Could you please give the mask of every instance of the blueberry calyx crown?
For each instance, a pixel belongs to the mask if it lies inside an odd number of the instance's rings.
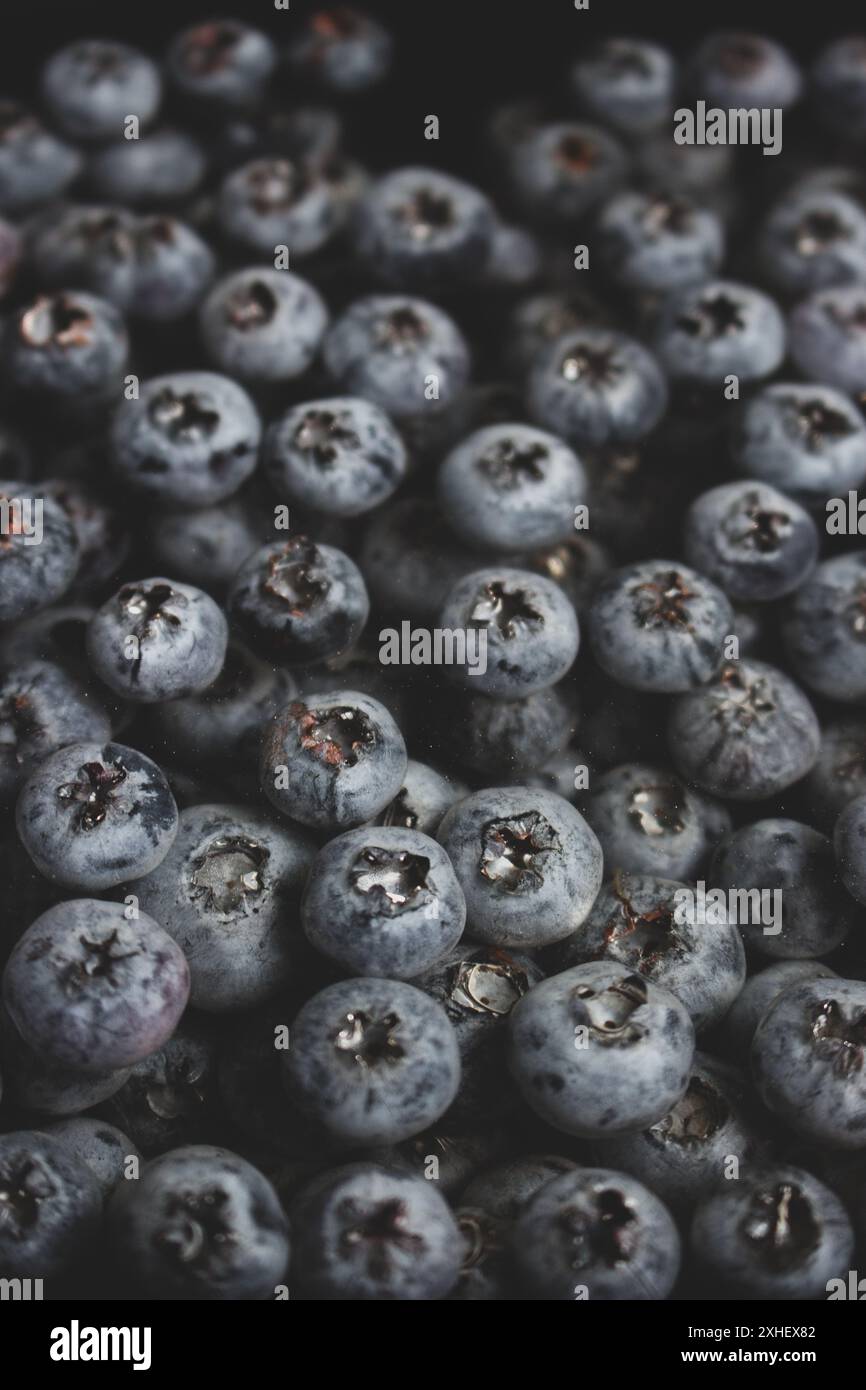
[[[818,451],[829,439],[846,437],[851,434],[854,427],[851,422],[845,415],[818,399],[803,401],[790,399],[785,402],[797,432],[803,437],[811,450]]]
[[[157,622],[174,628],[181,625],[181,618],[166,607],[170,603],[183,608],[187,601],[185,596],[163,582],[148,586],[139,584],[125,586],[117,595],[124,617],[135,624],[134,635],[141,639],[150,634]]]
[[[583,382],[596,389],[612,383],[620,373],[621,369],[614,346],[610,345],[597,346],[593,344],[577,341],[569,346],[560,360],[559,373],[562,378],[570,383]]]
[[[686,826],[684,811],[685,791],[678,782],[672,780],[667,782],[639,786],[630,793],[627,812],[630,823],[649,837],[660,837],[671,834],[676,835],[682,833]]]
[[[20,336],[28,346],[39,349],[55,347],[63,349],[87,346],[91,341],[93,322],[90,312],[67,294],[40,295],[21,317],[19,327]]]
[[[828,210],[813,210],[804,215],[792,234],[792,239],[798,253],[807,258],[820,254],[835,242],[850,239],[850,233],[835,213]]]
[[[860,584],[849,606],[849,610],[851,614],[851,628],[856,638],[863,640],[866,636],[866,582]]]
[[[298,725],[298,740],[301,747],[312,754],[320,761],[333,768],[352,767],[375,745],[375,732],[366,716],[356,708],[345,706],[318,711],[295,701],[289,708],[289,715]]]
[[[411,240],[423,245],[432,241],[443,231],[453,226],[455,219],[453,204],[451,198],[430,188],[422,186],[390,210],[392,220],[403,224]]]
[[[96,761],[86,763],[79,769],[78,780],[66,783],[57,788],[57,798],[62,802],[77,808],[77,827],[84,831],[89,831],[104,823],[117,791],[127,779],[127,772],[119,759],[108,766]]]
[[[87,76],[94,83],[106,78],[119,79],[126,73],[127,59],[121,48],[115,44],[96,41],[89,41],[76,45],[74,52],[75,61],[87,69]]]
[[[785,539],[791,534],[792,526],[790,514],[782,511],[771,511],[761,506],[757,494],[751,493],[737,500],[725,521],[725,530],[731,540],[745,550],[756,551],[760,554],[771,554],[777,551]]]
[[[250,897],[262,893],[265,887],[264,868],[270,856],[266,847],[243,834],[229,834],[211,841],[194,863],[191,881],[192,888],[203,896],[208,909],[223,913],[233,912],[240,908],[248,909]]]
[[[317,12],[310,21],[310,27],[316,37],[323,45],[353,37],[363,32],[364,20],[362,16],[349,7],[340,6]]]
[[[548,459],[548,448],[539,442],[520,443],[511,438],[505,438],[495,442],[479,455],[476,461],[477,468],[492,481],[495,486],[502,490],[514,490],[523,483],[543,481],[545,474],[542,461]]]
[[[645,54],[639,46],[626,40],[613,38],[604,40],[593,46],[590,52],[590,60],[594,65],[602,68],[614,78],[629,76],[646,76],[651,74],[652,69]]]
[[[414,908],[429,900],[432,891],[427,880],[431,862],[427,857],[407,851],[387,849],[377,846],[368,846],[359,853],[350,871],[349,880],[354,892],[375,897],[377,910],[393,915],[409,907]]]
[[[137,943],[121,940],[121,929],[115,928],[106,936],[96,939],[84,933],[77,938],[82,949],[79,959],[71,961],[64,972],[63,981],[67,994],[72,995],[78,994],[94,980],[103,981],[110,990],[119,984],[115,973],[118,962],[137,956],[139,951]]]
[[[182,63],[192,75],[211,75],[229,66],[240,37],[240,27],[232,22],[220,21],[199,25],[189,31],[182,46],[180,57]]]
[[[345,1016],[334,1038],[334,1047],[346,1060],[365,1069],[370,1069],[379,1064],[394,1065],[405,1056],[404,1047],[397,1034],[402,1026],[402,1020],[393,1010],[377,1018],[363,1011],[349,1011]]]
[[[572,1249],[571,1268],[579,1270],[601,1263],[610,1267],[627,1262],[631,1259],[639,1233],[636,1215],[622,1193],[613,1188],[603,1188],[592,1193],[592,1209],[588,1211],[575,1205],[566,1206],[557,1216],[557,1225]]]
[[[820,1237],[820,1227],[809,1201],[794,1183],[781,1182],[770,1188],[759,1189],[751,1197],[750,1209],[741,1226],[742,1233],[749,1244],[757,1248],[765,1263],[773,1270],[798,1265],[816,1248]]]
[[[461,1274],[465,1274],[483,1263],[491,1254],[499,1252],[502,1248],[500,1223],[488,1213],[481,1210],[463,1208],[455,1214],[457,1225],[465,1245],[465,1251],[461,1265]]]
[[[543,622],[543,616],[534,606],[523,589],[511,587],[504,581],[496,580],[486,584],[479,590],[469,615],[469,626],[488,629],[494,628],[507,640],[512,640],[525,631],[527,627]]]
[[[815,1051],[821,1056],[831,1061],[833,1071],[843,1078],[862,1071],[866,1054],[866,1010],[849,1017],[839,1002],[829,997],[821,1003],[814,1012],[811,1027],[812,1036],[815,1042]]]
[[[172,1200],[166,1214],[165,1223],[154,1238],[168,1259],[182,1265],[203,1265],[223,1247],[234,1242],[235,1236],[228,1218],[229,1199],[221,1188],[213,1188],[203,1192],[186,1192]]]
[[[270,598],[288,605],[290,617],[299,617],[316,604],[329,592],[330,584],[324,572],[321,555],[315,543],[304,535],[294,538],[268,557],[266,571],[261,580],[261,591]]]
[[[716,60],[723,71],[734,77],[743,76],[751,76],[759,72],[766,65],[768,57],[765,46],[758,37],[745,34],[736,34],[729,37],[716,51]]]
[[[686,1093],[668,1113],[648,1129],[647,1133],[651,1141],[661,1144],[671,1143],[687,1148],[695,1148],[711,1139],[723,1126],[731,1116],[728,1104],[715,1087],[695,1075],[689,1081]]]
[[[578,1021],[575,1026],[575,1037],[581,1036],[586,1029],[595,1041],[603,1045],[630,1046],[644,1038],[646,1031],[643,1025],[635,1020],[633,1015],[646,1005],[648,997],[647,982],[638,975],[630,975],[599,991],[586,984],[578,984],[573,991]]]
[[[636,621],[643,627],[676,627],[693,630],[687,602],[696,596],[696,592],[689,589],[681,574],[674,570],[656,573],[653,578],[635,585],[630,589]]]
[[[569,176],[581,176],[590,172],[599,161],[600,151],[594,143],[575,132],[566,132],[554,150],[554,159],[556,164],[566,171]]]
[[[725,337],[741,331],[745,328],[744,306],[727,293],[719,292],[700,299],[696,306],[678,318],[678,326],[691,336],[705,340],[710,340]]]
[[[365,1212],[359,1211],[359,1204],[350,1197],[338,1205],[337,1217],[348,1224],[339,1237],[344,1254],[355,1254],[359,1249],[363,1250],[369,1274],[374,1278],[387,1278],[391,1246],[410,1255],[418,1255],[425,1247],[424,1236],[408,1227],[408,1212],[404,1203],[398,1198],[381,1201]]]
[[[15,751],[16,760],[20,765],[22,758],[19,749],[20,743],[24,740],[36,737],[41,731],[42,727],[27,693],[20,692],[5,698],[0,704],[0,748],[8,748],[11,743]]]
[[[253,280],[239,288],[230,296],[225,306],[225,318],[235,328],[243,332],[252,331],[272,321],[277,311],[277,300],[271,288],[263,280]]]
[[[691,230],[694,219],[693,205],[684,198],[674,195],[656,195],[648,202],[641,215],[641,225],[650,239],[655,240],[664,235],[669,234],[677,236],[685,234]]]
[[[529,990],[528,976],[503,952],[493,951],[485,959],[460,961],[453,967],[449,992],[450,1002],[462,1009],[498,1017],[505,1017]]]
[[[519,815],[487,822],[481,832],[482,851],[479,869],[483,877],[510,893],[531,891],[543,885],[545,861],[550,853],[561,853],[561,843],[553,827],[543,815],[536,811],[529,811]]]
[[[197,441],[214,434],[220,423],[220,415],[218,411],[208,408],[195,392],[178,393],[171,386],[166,386],[151,398],[148,407],[148,415],[153,424],[170,439],[181,441]]]
[[[641,914],[636,911],[627,893],[627,877],[616,870],[612,882],[612,890],[617,902],[617,908],[604,929],[604,944],[598,953],[599,958],[612,953],[649,975],[654,971],[664,957],[670,954],[682,954],[687,951],[687,944],[676,927],[673,909],[668,903],[662,903]]]
[[[10,1229],[13,1238],[22,1238],[28,1230],[38,1223],[41,1204],[56,1194],[56,1185],[51,1175],[39,1161],[29,1156],[22,1156],[17,1163],[13,1160],[5,1170],[0,1171],[0,1229]]]
[[[715,713],[718,720],[723,723],[736,726],[743,731],[747,730],[760,718],[775,711],[776,707],[767,678],[761,675],[749,677],[740,671],[735,664],[729,663],[723,666],[719,676],[719,690]]]
[[[15,102],[6,100],[0,103],[0,143],[4,143],[12,139],[19,139],[38,130],[38,123],[35,117]]]
[[[405,304],[393,309],[377,321],[374,334],[376,345],[381,348],[402,352],[414,351],[430,336],[430,326],[412,304]]]
[[[163,1053],[164,1063],[159,1079],[147,1079],[141,1090],[140,1098],[149,1113],[162,1120],[171,1121],[192,1116],[200,1109],[205,1099],[204,1079],[205,1063],[199,1055],[177,1057],[173,1051]],[[128,1085],[135,1087],[134,1075]]]
[[[336,460],[342,448],[354,451],[361,449],[361,441],[355,430],[346,422],[352,418],[348,411],[337,412],[319,409],[306,411],[293,436],[293,445],[303,453],[309,453],[317,464],[327,466]]]
[[[289,209],[307,192],[309,185],[308,177],[289,160],[273,158],[259,161],[246,173],[246,181],[251,203],[255,211],[263,215]]]

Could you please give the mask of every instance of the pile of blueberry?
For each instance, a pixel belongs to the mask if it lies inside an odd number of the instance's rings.
[[[866,1257],[866,562],[857,492],[866,482],[866,37],[836,41],[804,72],[774,40],[715,34],[682,60],[647,40],[613,38],[585,48],[546,96],[499,106],[476,130],[456,132],[418,114],[416,162],[396,168],[357,139],[401,58],[379,20],[341,7],[279,18],[280,40],[232,19],[186,29],[159,58],[111,40],[78,40],[47,59],[30,106],[0,101],[0,913],[0,1277],[44,1279],[45,1297],[212,1299],[820,1299]],[[783,112],[783,150],[674,143],[674,110],[697,102]]]

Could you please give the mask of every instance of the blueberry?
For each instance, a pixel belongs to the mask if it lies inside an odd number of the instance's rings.
[[[266,439],[263,468],[272,487],[281,499],[338,517],[352,517],[372,510],[390,497],[403,481],[407,470],[407,452],[402,439],[386,415],[376,406],[359,398],[339,397],[308,401],[292,407],[270,427]]]
[[[14,797],[23,778],[30,774],[48,755],[67,744],[83,741],[106,741],[110,736],[110,720],[98,700],[91,699],[88,691],[60,667],[50,662],[32,660],[15,664],[14,668],[0,673],[0,804],[8,804]]]
[[[863,1149],[866,1145],[866,1070],[863,1065],[866,1036],[866,984],[856,980],[812,978],[795,984],[778,995],[763,1015],[754,1035],[751,1051],[752,1070],[758,1092],[772,1112],[798,1132],[828,1148]]]
[[[529,412],[539,424],[577,448],[632,444],[651,431],[658,423],[667,407],[667,390],[663,374],[653,356],[637,342],[621,333],[603,329],[585,328],[557,339],[539,356],[529,375],[527,390]]]
[[[526,1101],[546,1122],[567,1133],[593,1139],[644,1128],[658,1122],[685,1093],[694,1051],[694,1028],[684,1005],[672,994],[615,962],[599,961],[571,968],[540,983],[513,1009],[510,1019],[510,1069]]]
[[[519,1000],[544,977],[540,966],[528,955],[465,941],[453,949],[442,963],[415,979],[415,983],[443,1007],[456,1033],[461,1060],[461,1081],[459,1093],[448,1111],[448,1121],[458,1127],[486,1124],[513,1109],[518,1096],[505,1071],[508,1017]]]
[[[847,890],[858,903],[866,903],[866,874],[863,851],[866,834],[866,795],[861,794],[848,801],[841,811],[833,831],[833,843],[840,876]]]
[[[686,1093],[661,1120],[645,1130],[599,1141],[592,1146],[592,1161],[630,1174],[644,1184],[675,1211],[691,1208],[726,1177],[729,1158],[735,1155],[741,1164],[751,1164],[758,1146],[748,1113],[746,1079],[730,1066],[704,1053],[696,1053]]]
[[[680,773],[699,788],[711,794],[740,801],[754,801],[777,794],[805,775],[816,760],[820,741],[819,723],[807,698],[791,680],[773,666],[752,659],[726,663],[708,684],[680,696],[672,706],[668,727],[668,739],[672,757]]]
[[[866,694],[866,650],[863,643],[863,606],[866,599],[866,553],[865,549],[823,561],[794,595],[783,629],[787,652],[796,675],[812,689],[834,701],[860,702]]]
[[[289,1257],[288,1224],[272,1185],[253,1165],[230,1151],[209,1145],[190,1145],[161,1155],[146,1166],[137,1182],[122,1183],[114,1192],[108,1208],[108,1233],[117,1259],[132,1268],[144,1297],[216,1301],[273,1299],[276,1286],[284,1281]]]
[[[147,547],[156,568],[178,580],[195,585],[212,593],[223,594],[236,575],[242,563],[261,544],[260,528],[248,506],[238,498],[221,504],[172,513],[156,512],[147,519],[145,538]]]
[[[98,1237],[101,1213],[100,1188],[94,1175],[59,1140],[34,1130],[6,1133],[0,1136],[0,1262],[4,1277],[53,1280],[82,1261]]]
[[[609,306],[588,291],[580,290],[568,294],[561,292],[544,292],[533,294],[521,300],[513,310],[509,319],[507,339],[503,349],[509,369],[522,378],[544,349],[568,333],[589,329],[614,327],[615,318]]]
[[[105,300],[83,292],[61,291],[48,295],[40,295],[6,321],[0,347],[8,388],[22,394],[35,408],[49,405],[75,420],[86,418],[120,398],[129,345],[126,330],[118,310]]]
[[[742,405],[736,416],[731,441],[731,458],[737,473],[777,488],[808,506],[821,506],[829,496],[843,496],[866,481],[866,427],[856,407],[842,393],[826,386],[798,383],[778,383],[763,388]]]
[[[817,189],[790,193],[773,208],[758,234],[756,253],[762,272],[773,287],[784,294],[800,295],[866,278],[866,213],[850,198],[830,190]]]
[[[802,76],[795,62],[783,46],[770,38],[751,33],[719,32],[704,39],[693,56],[689,66],[688,79],[692,90],[706,101],[707,107],[779,107],[784,109],[798,102],[802,89]]]
[[[730,828],[730,817],[726,808],[700,792],[688,787],[667,768],[635,762],[617,765],[593,781],[584,809],[586,819],[599,839],[608,871],[655,875],[679,880],[697,878],[717,840]]]
[[[459,328],[445,312],[422,299],[398,296],[375,295],[355,300],[334,323],[324,340],[323,357],[326,370],[343,391],[366,398],[397,419],[447,409],[458,398],[468,381],[470,370],[469,350]]]
[[[327,308],[317,290],[305,280],[284,271],[256,267],[235,272],[219,281],[205,300],[200,311],[200,330],[205,353],[218,369],[253,385],[266,385],[285,382],[303,374],[314,359],[328,323]]]
[[[713,1279],[713,1288],[727,1290],[730,1296],[759,1300],[805,1300],[826,1298],[829,1278],[846,1277],[853,1254],[853,1236],[847,1214],[836,1196],[808,1172],[786,1165],[760,1168],[742,1175],[739,1181],[722,1183],[716,1192],[707,1196],[695,1213],[690,1232],[691,1249],[698,1265]]]
[[[58,51],[47,63],[42,74],[42,95],[51,115],[64,133],[76,139],[97,141],[121,137],[124,133],[124,123],[130,113],[135,113],[142,127],[148,125],[157,113],[162,95],[159,71],[155,64],[142,53],[122,43],[96,39],[77,41]]]
[[[284,157],[270,156],[251,161],[228,174],[219,190],[216,211],[221,232],[237,247],[262,259],[273,260],[276,246],[288,246],[292,256],[307,256],[323,248],[337,230],[340,222],[339,203],[327,181],[320,175]]]
[[[610,126],[625,137],[644,136],[663,125],[671,115],[677,75],[674,60],[665,48],[644,39],[615,37],[603,39],[588,47],[571,68],[570,85],[579,110],[589,118]]]
[[[441,1299],[457,1282],[463,1250],[461,1236],[450,1209],[434,1183],[366,1163],[356,1163],[326,1172],[302,1190],[290,1208],[293,1236],[294,1265],[303,1297],[312,1299],[377,1301]]]
[[[272,722],[264,734],[261,764],[261,783],[264,794],[283,813],[304,824],[332,830],[349,829],[380,813],[400,789],[407,766],[405,743],[389,712],[376,700],[357,692],[341,690],[320,696],[312,695],[289,704]]]
[[[726,596],[712,583],[697,572],[670,561],[653,559],[615,571],[598,585],[588,613],[588,629],[594,657],[604,670],[622,684],[638,690],[672,693],[689,690],[709,680],[717,671],[723,655],[724,640],[732,632],[733,614]]]
[[[573,534],[575,506],[586,497],[586,478],[578,458],[564,442],[545,431],[521,424],[490,425],[469,435],[445,457],[437,476],[437,495],[445,519],[466,544],[504,551],[521,551],[563,543]]]
[[[113,419],[110,442],[112,468],[123,483],[158,502],[176,506],[207,506],[233,495],[254,470],[262,428],[255,408],[244,390],[229,378],[206,372],[182,372],[156,377],[144,382],[137,398],[123,400]]]
[[[564,1174],[543,1185],[519,1214],[509,1236],[510,1255],[528,1297],[540,1300],[572,1301],[577,1297],[594,1301],[659,1300],[667,1298],[679,1272],[680,1241],[676,1226],[666,1207],[645,1187],[629,1175],[604,1168],[581,1168]]]
[[[161,1046],[138,1062],[123,1078],[122,1084],[116,1088],[100,1109],[129,1136],[143,1153],[150,1156],[190,1143],[202,1142],[213,1130],[218,1111],[216,1084],[216,1040],[200,1017],[189,1012]],[[270,1043],[273,1052],[273,1036],[271,1032]]]
[[[153,711],[153,722],[161,737],[176,755],[192,766],[212,765],[224,771],[243,768],[251,756],[256,757],[263,724],[274,716],[295,694],[294,682],[287,672],[262,661],[239,642],[231,642],[225,662],[216,680],[200,693],[158,704]]]
[[[25,1042],[52,1065],[87,1071],[102,1071],[131,1065],[158,1047],[170,1035],[180,1018],[189,994],[189,968],[180,950],[156,922],[145,914],[128,919],[121,904],[84,899],[60,903],[41,915],[22,936],[7,963],[3,977],[3,997],[9,1013]]]
[[[424,498],[406,497],[384,506],[373,514],[362,544],[360,561],[365,580],[378,607],[387,612],[426,620],[434,624],[447,594],[457,580],[477,567],[477,557],[450,535],[435,504]]]
[[[836,135],[847,141],[862,141],[866,135],[866,44],[861,34],[836,39],[821,49],[812,67],[811,76],[813,107],[820,120]]]
[[[727,483],[703,493],[689,506],[684,525],[686,558],[695,569],[709,576],[731,599],[748,602],[774,600],[793,591],[807,579],[818,558],[819,535],[811,516],[800,505],[767,484],[752,481]]]
[[[435,836],[445,812],[466,794],[467,789],[460,783],[444,775],[431,766],[409,759],[402,786],[393,799],[377,816],[376,823],[384,826],[413,830],[429,836]]]
[[[507,1223],[513,1222],[540,1188],[552,1180],[575,1169],[577,1165],[565,1156],[553,1153],[523,1155],[508,1159],[474,1177],[461,1193],[461,1200],[466,1206],[484,1211],[494,1218]]]
[[[573,734],[575,723],[574,696],[560,687],[543,689],[519,699],[495,698],[466,689],[440,692],[429,732],[434,741],[438,757],[459,775],[470,774],[478,780],[519,781],[538,771],[550,758],[563,750]]]
[[[140,1159],[140,1154],[128,1136],[106,1121],[86,1116],[78,1116],[56,1121],[43,1131],[63,1147],[66,1153],[81,1163],[93,1174],[100,1186],[103,1197],[107,1197],[117,1184],[126,1178],[125,1168],[130,1158]]]
[[[119,139],[94,152],[87,161],[86,178],[97,199],[133,207],[147,207],[174,203],[195,193],[205,176],[206,159],[200,144],[194,137],[179,129],[166,127],[146,134],[134,141]]]
[[[375,182],[364,194],[357,208],[354,227],[355,248],[363,264],[383,281],[401,288],[422,288],[463,282],[477,275],[489,257],[494,225],[493,211],[485,196],[464,182],[434,169],[413,167],[394,170]]]
[[[305,18],[303,26],[288,46],[286,56],[290,69],[299,77],[307,79],[335,94],[353,96],[366,90],[381,80],[389,70],[392,54],[392,40],[387,31],[372,17],[346,6],[317,10]]]
[[[724,254],[724,231],[719,217],[685,196],[630,190],[615,195],[600,211],[597,221],[600,242],[599,249],[612,279],[622,288],[640,293],[666,293],[706,281],[718,271]]]
[[[866,286],[855,284],[833,287],[815,292],[803,299],[791,313],[789,325],[790,355],[799,372],[808,379],[823,382],[851,395],[859,395],[866,387]]]
[[[46,1060],[24,1041],[0,1000],[0,1032],[5,1090],[11,1100],[31,1111],[48,1116],[75,1116],[105,1101],[122,1087],[130,1073],[128,1068],[112,1069],[84,1073],[77,1067],[62,1067]]]
[[[617,872],[600,892],[590,912],[577,931],[552,950],[547,964],[560,971],[595,961],[617,963],[677,997],[686,1008],[698,1032],[719,1022],[739,994],[746,976],[745,954],[737,925],[724,913],[719,920],[704,920],[695,903],[679,897],[688,888],[684,883],[647,874]]]
[[[63,478],[45,480],[36,490],[58,503],[71,522],[79,543],[79,563],[71,589],[72,593],[82,595],[101,592],[125,562],[131,545],[131,536],[121,515],[89,484]]]
[[[177,837],[158,867],[136,881],[135,891],[142,909],[164,925],[190,962],[190,1004],[207,1012],[226,1012],[254,1006],[284,986],[298,956],[296,922],[302,886],[314,852],[312,844],[296,830],[276,826],[269,818],[245,807],[207,804],[190,808],[180,813]]]
[[[177,831],[177,808],[162,772],[148,757],[117,743],[89,743],[71,743],[43,760],[24,783],[16,806],[16,822],[21,840],[37,868],[54,883],[87,891],[103,891],[154,869],[168,851]]]
[[[277,61],[277,53],[271,40],[259,30],[234,20],[214,20],[186,29],[176,36],[169,49],[166,61],[167,72],[170,80],[182,96],[206,109],[242,110],[258,104]]]
[[[668,299],[660,314],[653,341],[655,350],[663,366],[674,380],[723,389],[727,375],[736,375],[741,384],[759,380],[770,375],[780,366],[785,355],[786,335],[783,317],[773,300],[754,288],[727,280],[713,279],[698,286],[684,289]]]
[[[363,978],[342,981],[325,988],[308,1000],[291,1024],[289,1049],[283,1054],[287,1087],[305,1111],[345,1145],[393,1144],[416,1134],[435,1122],[446,1110],[458,1091],[461,1067],[456,1035],[443,1009],[419,989],[404,982]]]
[[[802,981],[835,978],[836,973],[823,963],[809,959],[780,960],[749,976],[741,992],[726,1016],[723,1024],[725,1043],[738,1062],[748,1064],[752,1042],[756,1028],[769,1007],[788,988]]]
[[[568,226],[585,215],[598,203],[615,191],[624,180],[626,160],[622,147],[614,137],[598,127],[577,122],[562,122],[540,126],[518,141],[510,154],[509,171],[516,199],[534,221],[546,224]]]
[[[136,702],[151,703],[184,697],[205,690],[220,673],[227,649],[228,625],[220,608],[204,591],[160,577],[126,583],[96,612],[87,630],[87,651],[95,672],[112,690]]]
[[[60,196],[79,173],[83,162],[81,154],[73,147],[46,130],[35,115],[15,102],[4,99],[0,104],[0,208],[5,213],[15,215],[27,212]]]
[[[465,923],[466,907],[463,894],[447,856],[438,843],[420,832],[394,826],[360,828],[337,837],[321,849],[312,864],[304,893],[301,918],[306,936],[313,946],[353,975],[385,976],[392,979],[410,979],[435,965],[459,940]]]
[[[740,922],[746,943],[765,956],[784,959],[823,956],[836,949],[851,931],[853,920],[852,907],[839,887],[831,842],[810,826],[789,819],[767,819],[739,828],[724,838],[716,848],[710,876],[714,885],[726,890],[780,892],[781,914],[780,930],[770,930],[747,917]]]
[[[0,482],[0,522],[0,578],[0,622],[4,623],[30,616],[47,607],[68,590],[77,572],[80,560],[80,545],[73,526],[61,507],[50,497],[34,495],[34,489],[16,482]]]
[[[307,664],[343,653],[359,638],[368,617],[369,603],[363,577],[353,561],[342,551],[300,535],[259,548],[242,565],[230,589],[228,604],[231,619],[252,645],[291,664]]]
[[[580,632],[572,603],[552,581],[526,571],[505,567],[478,570],[460,579],[445,599],[438,623],[444,631],[462,631],[467,634],[467,664],[448,667],[448,674],[459,683],[493,697],[514,700],[554,685],[571,667],[577,654]],[[470,660],[469,632],[476,632],[475,660]]]
[[[575,931],[588,914],[602,881],[602,853],[596,837],[576,809],[554,793],[518,786],[475,792],[448,810],[439,827],[438,838],[451,860],[466,898],[469,932],[474,939],[496,946],[532,949],[561,939]]]

